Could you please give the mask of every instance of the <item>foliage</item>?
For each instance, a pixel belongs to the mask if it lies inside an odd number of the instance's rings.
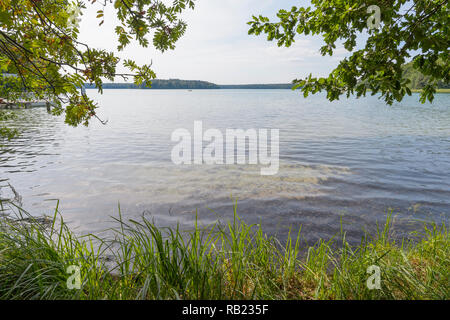
[[[419,72],[414,68],[414,64],[415,63],[411,62],[403,66],[404,72],[404,76],[405,78],[410,80],[410,88],[413,89],[421,89],[425,88],[427,84],[431,81],[431,77],[430,76],[426,76]],[[437,84],[438,89],[446,89],[450,88],[450,83],[446,83],[443,81],[439,81]],[[440,63],[440,61],[437,62]]]
[[[316,78],[311,75],[304,79],[295,79],[295,88],[300,88],[305,97],[310,93],[315,93],[325,90],[330,101],[337,99],[343,94],[349,95],[365,96],[368,91],[373,95],[380,93],[388,105],[395,100],[400,101],[406,94],[411,95],[410,80],[404,77],[402,67],[411,57],[414,70],[426,76],[427,80],[420,97],[421,102],[432,101],[439,81],[450,83],[450,64],[448,48],[450,44],[450,20],[448,0],[399,0],[377,1],[355,0],[312,0],[312,7],[293,7],[289,10],[280,10],[277,14],[279,21],[272,22],[265,16],[254,17],[250,23],[249,34],[259,35],[265,33],[269,41],[276,40],[278,45],[288,47],[294,42],[297,35],[321,35],[325,44],[319,49],[322,55],[332,55],[340,43],[349,53],[327,77]],[[368,21],[373,21],[373,13],[368,10],[370,5],[378,5],[381,10],[381,23],[379,28],[368,28]],[[358,44],[365,41],[364,47],[359,48]],[[436,63],[440,59],[442,64]]]
[[[193,230],[184,232],[178,228],[160,229],[144,217],[142,221],[132,220],[123,220],[119,210],[118,226],[114,230],[114,237],[108,240],[93,235],[82,237],[75,236],[59,216],[57,207],[53,219],[44,220],[32,217],[18,207],[17,218],[0,220],[0,299],[7,299],[448,299],[450,295],[449,279],[450,249],[448,232],[445,226],[425,225],[424,231],[416,242],[407,239],[397,242],[391,238],[392,219],[388,217],[385,226],[372,237],[365,235],[360,245],[352,246],[347,242],[345,231],[340,234],[341,243],[322,240],[312,247],[300,248],[300,233],[282,245],[275,239],[264,234],[258,225],[248,225],[237,216],[235,205],[233,220],[203,228],[196,223]],[[70,275],[66,270],[71,264],[80,267],[81,290],[69,290],[66,283]],[[370,290],[366,285],[369,275],[366,270],[373,265],[380,266],[381,290]]]
[[[87,124],[92,117],[96,117],[96,103],[78,90],[85,83],[93,83],[101,93],[104,78],[113,81],[115,77],[133,77],[135,84],[150,83],[155,74],[150,65],[139,66],[132,60],[120,61],[116,54],[100,48],[93,48],[79,40],[78,20],[87,6],[80,1],[72,2],[65,0],[0,0],[0,96],[11,101],[16,101],[24,97],[25,92],[34,99],[50,101],[55,105],[54,111],[57,115],[65,112],[65,121],[70,125]],[[153,47],[161,51],[174,49],[176,41],[185,33],[186,23],[178,17],[185,9],[194,7],[194,0],[174,0],[171,7],[158,0],[128,0],[102,1],[93,0],[87,5],[101,4],[97,16],[100,26],[104,21],[104,6],[113,5],[120,24],[115,27],[118,51],[123,50],[134,38],[142,47],[148,47],[151,35]],[[116,70],[120,63],[131,73],[117,73]]]
[[[103,89],[291,89],[293,85],[288,83],[282,84],[253,84],[231,85],[219,85],[212,83],[204,81],[194,80],[186,80],[172,79],[166,80],[154,79],[150,88],[144,85],[146,84],[138,85],[127,83],[107,83],[103,84]],[[95,88],[95,86],[91,85],[87,85],[86,88]]]
[[[172,79],[166,80],[160,79],[152,80],[151,86],[147,86],[146,83],[139,85],[134,84],[130,83],[107,83],[103,84],[103,89],[216,89],[221,88],[217,85],[209,82],[196,80],[186,80]],[[86,85],[86,88],[95,88],[95,86],[91,85]]]
[[[12,129],[5,126],[0,126],[0,137],[5,137],[9,140],[18,135],[18,130],[16,129]],[[5,121],[14,120],[16,117],[15,113],[3,111],[0,110],[0,124]]]

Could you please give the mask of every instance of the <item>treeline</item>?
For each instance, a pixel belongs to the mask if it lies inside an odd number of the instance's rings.
[[[103,84],[103,89],[189,89],[187,90],[196,89],[291,89],[292,84],[259,84],[237,85],[218,85],[210,82],[197,80],[188,80],[172,79],[166,80],[160,79],[156,79],[152,81],[151,87],[147,87],[145,83],[141,85],[136,85],[132,83],[107,83]],[[95,84],[85,84],[85,89],[96,89]]]
[[[147,87],[145,83],[141,85],[136,85],[132,83],[107,83],[103,84],[103,89],[185,89],[189,90],[198,89],[291,89],[293,85],[289,83],[279,84],[251,84],[229,85],[218,85],[210,82],[197,80],[190,80],[170,79],[166,80],[160,79],[156,79],[152,81],[151,88]],[[424,75],[413,68],[412,62],[404,65],[404,77],[411,79],[410,88],[413,89],[423,89],[426,84],[429,83],[430,77]],[[438,84],[438,88],[443,89],[450,88],[450,83],[446,83],[441,80]],[[91,89],[95,88],[95,84],[85,84],[86,89]]]
[[[103,89],[217,89],[221,88],[217,85],[209,82],[196,80],[190,80],[170,79],[168,80],[156,79],[151,82],[151,87],[148,87],[145,83],[141,85],[136,85],[132,83],[107,83],[103,84]],[[87,84],[84,86],[88,89],[96,88],[94,84]]]
[[[410,87],[412,89],[422,89],[426,86],[425,85],[429,83],[430,79],[430,77],[424,75],[413,68],[413,62],[411,62],[404,65],[404,76],[409,79],[411,80]],[[450,83],[445,83],[444,81],[440,81],[439,83],[438,81],[438,88],[441,89],[445,89],[450,88]]]

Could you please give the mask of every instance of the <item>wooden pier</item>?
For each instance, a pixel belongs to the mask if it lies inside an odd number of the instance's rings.
[[[24,101],[10,102],[3,100],[4,101],[0,101],[0,109],[24,109],[35,108],[46,107],[48,111],[51,107],[51,103],[46,101]]]

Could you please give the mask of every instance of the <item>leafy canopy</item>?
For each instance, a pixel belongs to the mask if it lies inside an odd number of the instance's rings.
[[[70,125],[87,124],[92,117],[96,117],[97,104],[80,91],[84,83],[94,84],[101,93],[104,78],[112,81],[118,76],[125,78],[132,77],[135,84],[145,83],[149,85],[156,76],[150,64],[139,66],[132,60],[121,61],[114,52],[109,52],[100,48],[93,48],[79,40],[78,22],[87,5],[80,1],[73,2],[66,0],[0,0],[0,97],[12,101],[29,98],[50,101],[56,106],[52,111],[56,114],[65,113],[65,121]],[[154,47],[162,52],[174,48],[177,40],[186,32],[186,23],[180,19],[180,13],[189,8],[194,9],[194,0],[173,0],[172,4],[168,5],[159,0],[91,0],[88,5],[97,5],[101,9],[96,12],[101,26],[104,21],[104,8],[109,5],[114,7],[119,22],[115,29],[117,36],[117,50],[122,51],[133,39],[146,48],[151,40]],[[1,128],[0,135],[12,137],[12,132],[6,128]],[[127,68],[129,73],[116,73],[119,63]],[[0,110],[0,121],[9,119],[11,116]]]
[[[250,24],[249,34],[259,35],[265,33],[269,41],[276,40],[279,46],[289,47],[295,40],[296,35],[320,35],[325,43],[320,50],[321,55],[332,55],[337,45],[341,44],[349,53],[327,77],[316,78],[311,75],[304,79],[294,79],[294,89],[300,88],[305,97],[310,93],[315,93],[325,90],[330,101],[337,99],[343,94],[349,95],[365,96],[369,90],[372,95],[379,94],[388,104],[402,100],[405,94],[411,95],[410,82],[405,76],[402,68],[407,61],[412,60],[412,68],[428,78],[420,97],[421,102],[432,101],[439,82],[449,83],[449,74],[450,16],[448,0],[380,0],[376,1],[366,0],[311,0],[312,7],[293,7],[289,10],[281,10],[277,13],[278,21],[272,22],[265,16],[254,17]],[[377,5],[381,13],[381,20],[378,28],[368,28],[368,21],[373,24],[374,14],[370,9],[370,5]],[[366,39],[363,48],[358,48],[358,44]]]

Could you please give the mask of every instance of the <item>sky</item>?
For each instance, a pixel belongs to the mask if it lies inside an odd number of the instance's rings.
[[[322,42],[321,37],[298,37],[290,48],[278,47],[275,42],[268,42],[265,35],[249,36],[247,22],[251,20],[252,15],[264,15],[273,18],[279,9],[289,9],[293,6],[307,6],[310,1],[292,0],[196,0],[196,9],[185,12],[181,17],[188,23],[188,28],[184,36],[177,42],[175,50],[168,51],[161,53],[150,46],[144,49],[136,43],[130,45],[123,51],[118,53],[119,57],[133,59],[139,64],[152,63],[158,79],[169,79],[202,80],[220,84],[277,83],[290,83],[293,79],[305,77],[311,73],[316,76],[326,76],[345,55],[345,50],[338,47],[334,55],[323,57],[319,52]],[[100,7],[87,2],[80,25],[80,40],[96,48],[101,48],[117,52],[117,38],[113,31],[117,22],[113,6],[109,4],[105,9],[105,23],[98,27],[100,20],[95,17]]]

